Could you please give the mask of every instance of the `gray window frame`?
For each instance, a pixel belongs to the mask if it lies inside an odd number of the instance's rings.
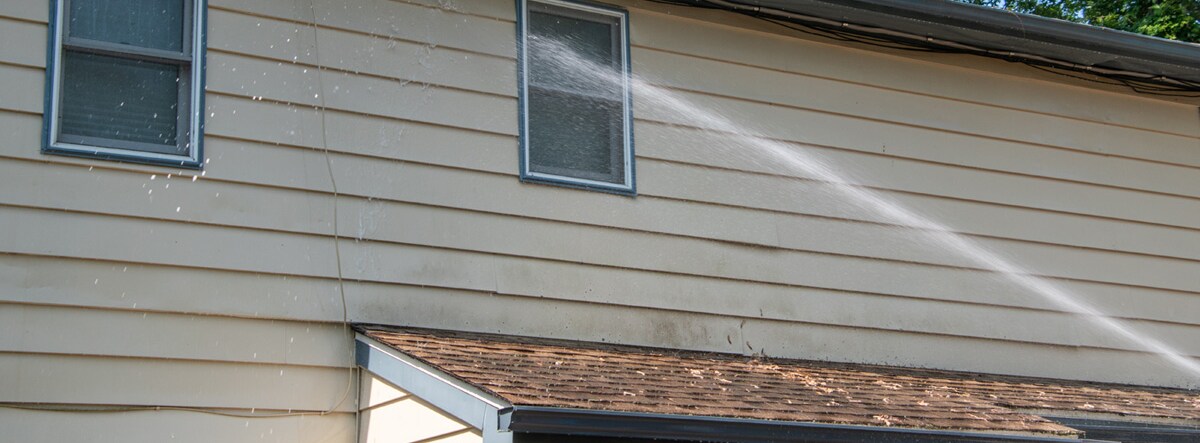
[[[546,183],[628,195],[636,195],[636,182],[635,178],[631,86],[629,25],[628,12],[622,9],[590,2],[574,0],[517,0],[518,10],[518,38],[520,165],[520,176],[523,181]],[[571,10],[573,18],[588,19],[588,15],[600,15],[617,19],[618,25],[616,32],[619,37],[617,44],[620,50],[620,62],[623,78],[621,108],[623,119],[621,139],[623,145],[612,151],[613,159],[622,159],[624,167],[624,183],[615,183],[578,176],[566,175],[566,170],[561,174],[533,171],[530,163],[529,110],[529,90],[527,42],[529,34],[528,30],[530,3],[550,5]],[[587,95],[576,91],[559,91],[555,88],[539,87],[549,91],[577,95]]]
[[[50,31],[47,54],[47,81],[44,120],[43,153],[107,159],[140,163],[195,168],[202,167],[203,101],[206,0],[183,0],[183,23],[181,48],[179,52],[87,39],[69,35],[70,0],[51,0]],[[60,118],[62,98],[63,58],[67,50],[85,53],[158,63],[176,65],[180,71],[180,83],[177,89],[177,103],[176,146],[186,149],[186,155],[172,154],[157,152],[168,146],[142,142],[62,134]]]

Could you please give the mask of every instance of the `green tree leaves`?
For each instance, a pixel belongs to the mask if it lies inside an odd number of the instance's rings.
[[[1200,42],[1200,0],[958,0],[963,2],[1093,25],[1181,41]]]

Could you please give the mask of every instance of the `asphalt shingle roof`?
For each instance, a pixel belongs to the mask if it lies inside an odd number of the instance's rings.
[[[770,358],[456,332],[372,327],[360,329],[364,334],[516,405],[828,423],[1065,436],[1076,436],[1080,432],[1031,413],[1099,413],[1155,420],[1168,419],[1200,422],[1200,391],[1155,388],[1060,380]]]

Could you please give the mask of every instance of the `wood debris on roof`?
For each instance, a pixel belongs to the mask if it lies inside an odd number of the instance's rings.
[[[517,405],[808,422],[1066,436],[1077,436],[1079,431],[1025,411],[1108,414],[1148,419],[1200,420],[1200,392],[1085,382],[769,358],[469,333],[372,327],[360,330],[368,336]]]

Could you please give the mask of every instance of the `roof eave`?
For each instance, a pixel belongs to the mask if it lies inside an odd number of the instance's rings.
[[[1025,14],[950,1],[868,0],[730,0],[711,2],[704,0],[689,0],[695,3],[732,3],[750,7],[767,8],[836,22],[895,31],[938,41],[952,42],[983,48],[1001,53],[1026,54],[1076,65],[1082,70],[1093,68],[1139,73],[1148,81],[1169,82],[1168,80],[1200,82],[1200,45],[1164,39]],[[829,23],[816,23],[825,27]]]

